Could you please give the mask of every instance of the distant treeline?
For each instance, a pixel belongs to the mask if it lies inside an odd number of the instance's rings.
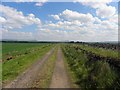
[[[56,42],[46,41],[0,41],[3,43],[58,43],[60,42]]]
[[[76,42],[72,41],[69,43],[80,44],[87,45],[100,48],[109,49],[116,50],[120,50],[120,46],[119,48],[120,44],[120,42],[78,42],[80,41]]]
[[[89,43],[88,44],[88,45],[100,48],[109,49],[116,50],[120,50],[120,46],[119,48],[120,44],[120,43],[91,43],[93,44]]]
[[[86,42],[76,41],[78,42],[72,41],[0,41],[0,42],[13,43],[73,43],[86,44],[92,44],[90,45],[95,44],[95,45],[98,44],[107,44],[105,45],[110,44],[120,44],[120,42]]]

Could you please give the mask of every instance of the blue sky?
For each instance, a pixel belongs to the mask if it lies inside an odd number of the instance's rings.
[[[36,15],[36,17],[39,17],[42,21],[46,21],[46,20],[50,19],[48,15],[61,13],[63,10],[68,9],[73,10],[84,13],[89,13],[87,12],[92,13],[94,14],[95,10],[91,8],[85,7],[82,5],[78,3],[68,2],[49,2],[45,3],[42,7],[35,6],[35,2],[33,3],[30,2],[26,3],[22,3],[8,2],[4,2],[1,4],[15,8],[19,11],[22,11],[25,15],[29,15],[27,14],[32,13]]]
[[[18,10],[18,11],[22,11],[24,14],[25,15],[29,15],[27,14],[33,13],[36,17],[40,18],[40,20],[44,23],[46,21],[53,20],[51,21],[55,22],[57,21],[52,18],[53,17],[48,16],[52,14],[56,14],[60,13],[66,9],[71,9],[69,10],[77,11],[81,13],[85,13],[84,14],[88,13],[88,12],[93,14],[94,16],[95,14],[94,15],[95,11],[95,10],[91,8],[85,7],[81,4],[77,3],[69,2],[49,2],[45,3],[42,7],[35,6],[35,2],[31,3],[31,2],[24,3],[8,2],[3,2],[2,4],[6,6],[9,6],[14,8]],[[36,27],[35,23],[34,25],[28,26],[23,27],[22,29],[18,29],[18,31],[30,32],[34,32],[36,28]],[[14,30],[16,30],[15,28]]]
[[[25,15],[29,15],[27,14],[32,13],[36,15],[36,17],[38,17],[43,21],[49,20],[50,19],[48,15],[61,13],[63,10],[68,9],[75,11],[79,11],[78,12],[86,14],[87,13],[91,13],[95,16],[96,16],[95,13],[95,9],[91,8],[87,6],[85,6],[79,3],[67,2],[49,2],[45,3],[42,7],[35,6],[35,2],[18,3],[14,2],[4,2],[1,4],[15,8],[19,11],[22,11]],[[118,3],[114,2],[111,2],[109,5],[116,7],[117,11],[118,9]]]
[[[17,11],[15,12],[22,12],[24,17],[26,17],[30,14],[32,14],[36,17],[33,18],[37,18],[41,21],[42,25],[41,26],[35,23],[27,25],[21,25],[22,28],[18,28],[16,27],[11,30],[8,30],[8,32],[26,32],[30,33],[29,32],[33,34],[37,32],[34,37],[34,35],[31,37],[38,38],[36,37],[35,37],[38,33],[39,30],[40,32],[45,29],[46,30],[50,30],[51,28],[59,31],[63,25],[58,30],[58,26],[56,29],[57,24],[61,22],[63,23],[67,22],[72,23],[71,28],[75,28],[76,27],[80,29],[81,27],[82,26],[73,26],[74,22],[81,23],[81,25],[86,26],[92,25],[95,24],[97,29],[100,25],[104,24],[108,25],[108,28],[104,27],[100,28],[103,29],[103,28],[107,29],[111,28],[109,26],[110,21],[113,20],[112,17],[113,16],[117,15],[118,7],[118,3],[116,2],[110,2],[109,4],[105,3],[104,4],[103,6],[107,9],[106,10],[113,10],[113,12],[111,11],[110,11],[111,13],[108,12],[108,15],[112,14],[111,15],[109,18],[106,17],[107,13],[103,11],[106,11],[98,5],[97,8],[87,4],[85,6],[83,3],[63,2],[47,2],[42,5],[43,6],[38,6],[37,7],[36,2],[27,2],[23,3],[9,2],[4,2],[1,4],[5,7],[13,8]],[[99,20],[99,26],[97,23],[97,25],[91,21],[86,23],[82,22],[83,20],[84,22],[84,18],[82,19],[81,17],[86,17],[88,16],[88,20],[93,19],[97,20],[96,19],[96,16]],[[84,39],[83,37],[85,36],[79,35],[78,34],[76,38],[72,38],[71,36],[65,36],[63,37],[68,37],[64,40],[79,40],[79,36],[82,36],[84,42],[85,39],[87,41],[87,40],[86,35]],[[55,19],[54,16],[50,16],[52,15],[56,15],[61,18],[58,20]],[[116,40],[117,38],[116,33],[118,32],[114,31],[115,32],[115,38],[113,39],[112,40]],[[83,34],[83,32],[88,32],[86,31],[82,31],[81,29],[80,33]],[[74,34],[76,31],[72,32],[71,31],[70,35]],[[104,39],[100,39],[99,37],[98,41],[102,41]],[[46,40],[48,32],[45,36],[45,40]],[[2,18],[7,18],[6,16],[2,16]],[[40,39],[44,39],[44,37],[40,37]],[[101,12],[106,15],[104,15],[102,16]],[[66,13],[68,16],[67,18],[65,15]],[[110,38],[109,38],[105,40],[111,40]],[[56,34],[61,34],[62,32],[58,33]],[[91,37],[91,39],[89,41],[92,40],[93,37]],[[57,36],[52,39],[54,40],[54,38],[57,38]],[[59,40],[60,40],[60,35],[58,39]],[[82,27],[84,28],[89,28],[87,27]],[[89,30],[91,32],[95,32],[90,30]],[[76,15],[77,13],[77,16],[72,16],[75,15]],[[95,31],[96,34],[98,32],[96,31]],[[71,14],[69,17],[69,13]],[[90,15],[86,15],[89,13]],[[52,23],[52,27],[48,27],[51,26]],[[38,29],[38,27],[42,27]],[[48,38],[50,37],[48,34]],[[68,27],[66,24],[67,28],[68,28],[69,24]],[[92,26],[90,29],[93,28]],[[55,27],[53,27],[54,24]],[[109,31],[112,32],[114,32],[113,31]],[[103,33],[101,32],[100,32],[101,34]],[[74,30],[69,30],[72,31]],[[112,36],[107,36],[110,37]],[[114,14],[112,13],[114,12]],[[67,31],[66,29],[65,31]],[[52,33],[51,31],[50,33]],[[70,39],[68,38],[70,37]],[[81,38],[80,40],[82,40]],[[76,17],[78,18],[75,18]],[[17,23],[17,20],[16,21]],[[114,23],[113,24],[114,26]],[[96,40],[97,42],[97,39]]]

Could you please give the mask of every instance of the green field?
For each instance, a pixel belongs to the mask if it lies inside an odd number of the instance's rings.
[[[3,64],[2,68],[3,72],[2,71],[3,78],[2,76],[3,83],[9,82],[9,81],[14,79],[22,72],[29,67],[32,63],[41,58],[44,54],[50,50],[53,46],[52,44],[41,44],[25,43],[3,43],[2,47],[3,55],[2,54],[3,58]],[[12,58],[8,60],[9,57],[13,57]]]
[[[55,48],[55,49],[52,55],[50,56],[48,61],[46,61],[42,68],[41,73],[40,72],[38,79],[37,77],[37,81],[35,80],[33,85],[31,86],[32,88],[36,87],[43,88],[48,88],[50,83],[51,78],[55,67],[55,62],[57,58],[57,54],[58,48],[59,46],[61,48],[63,53],[65,66],[67,68],[66,72],[67,71],[69,79],[70,85],[73,88],[80,88],[84,90],[94,88],[94,89],[101,88],[114,88],[119,89],[120,87],[120,70],[119,66],[120,62],[120,58],[118,56],[118,52],[115,50],[101,48],[89,46],[86,44],[68,44],[62,43],[57,44],[49,43],[2,43],[2,79],[3,84],[6,84],[12,81],[13,80],[32,65],[34,63],[38,60],[39,60],[49,51],[53,48]]]

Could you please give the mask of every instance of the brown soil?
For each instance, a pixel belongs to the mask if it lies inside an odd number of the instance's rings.
[[[70,84],[69,83],[67,74],[63,59],[63,57],[61,49],[59,47],[57,55],[57,59],[53,74],[50,86],[50,88],[70,88]]]
[[[44,57],[43,55],[43,58],[34,63],[31,67],[24,72],[13,81],[9,84],[2,87],[5,88],[29,88],[29,86],[31,86],[33,80],[35,80],[38,74],[42,68],[42,67],[46,60],[48,60],[51,55],[53,54],[54,50],[55,49],[51,49]]]

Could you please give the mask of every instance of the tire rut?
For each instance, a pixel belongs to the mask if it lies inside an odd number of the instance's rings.
[[[68,81],[68,76],[67,75],[69,74],[67,74],[63,59],[63,57],[61,49],[59,47],[57,54],[57,59],[53,74],[50,86],[50,88],[70,88],[69,79]]]
[[[46,56],[42,56],[44,57],[33,64],[33,65],[20,75],[14,80],[9,84],[4,87],[3,85],[3,88],[29,88],[29,86],[31,86],[33,79],[34,81],[40,71],[40,68],[41,70],[43,65],[46,61],[46,59],[47,61],[52,54],[53,54],[54,50],[54,48],[52,49],[46,54],[44,55]]]

